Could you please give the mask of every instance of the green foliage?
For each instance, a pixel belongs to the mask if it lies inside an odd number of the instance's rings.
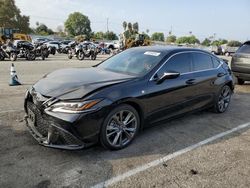
[[[210,46],[211,42],[212,41],[207,38],[205,38],[203,42],[201,44],[204,46]]]
[[[37,28],[35,29],[35,33],[39,35],[50,35],[54,34],[53,30],[48,28],[45,24],[38,24]]]
[[[151,39],[155,41],[164,41],[165,37],[164,38],[164,33],[158,32],[156,32],[152,34]]]
[[[142,33],[144,36],[146,40],[150,40],[150,37],[147,33],[143,32]]]
[[[139,26],[138,22],[133,23],[133,24],[130,22],[128,23],[124,21],[123,24],[124,29],[126,28],[128,29],[124,31],[124,35],[126,39],[134,39],[136,38],[136,34],[138,34],[139,30]]]
[[[29,16],[21,15],[20,9],[18,9],[16,5],[14,0],[0,0],[0,27],[4,27],[8,28],[19,29],[19,32],[26,33],[32,32],[31,31],[31,29],[29,27]]]
[[[107,40],[118,40],[118,38],[116,34],[114,32],[110,31],[106,33],[104,34],[106,35],[104,35]]]
[[[174,43],[176,40],[176,36],[174,35],[170,35],[166,38],[166,42],[169,43]]]
[[[66,30],[70,36],[85,35],[88,37],[90,37],[91,33],[90,21],[87,16],[84,15],[79,12],[75,12],[71,14],[70,14],[64,25]]]
[[[237,47],[241,46],[242,43],[241,42],[232,40],[233,41],[229,41],[227,44],[228,46],[233,47]]]
[[[112,31],[106,32],[105,33],[101,31],[99,32],[94,33],[93,37],[96,39],[100,39],[113,40],[118,40],[118,36]]]
[[[200,41],[193,35],[191,36],[187,36],[179,37],[176,41],[176,43],[181,44],[194,44],[198,43],[199,45]]]
[[[211,45],[216,46],[220,46],[224,44],[227,44],[229,42],[227,40],[223,39],[218,39],[220,40],[216,40],[211,43]]]

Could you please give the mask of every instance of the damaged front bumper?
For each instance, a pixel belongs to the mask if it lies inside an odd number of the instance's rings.
[[[58,125],[55,124],[55,122],[48,120],[50,119],[45,119],[33,105],[31,107],[29,104],[27,114],[24,119],[27,127],[32,135],[39,143],[40,144],[44,146],[49,147],[61,149],[74,150],[81,149],[86,147],[86,144],[79,139],[71,133]]]

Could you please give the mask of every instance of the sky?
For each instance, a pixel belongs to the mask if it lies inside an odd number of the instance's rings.
[[[113,31],[118,34],[123,31],[122,22],[125,21],[134,23],[138,21],[140,33],[149,29],[151,35],[154,32],[163,32],[167,36],[170,30],[177,36],[182,36],[189,35],[190,31],[201,40],[210,36],[215,36],[216,39],[223,38],[230,40],[239,40],[241,41],[250,40],[250,0],[164,0],[81,0],[16,0],[16,4],[20,9],[22,14],[30,16],[30,21],[31,27],[35,27],[35,22],[43,23],[54,30],[59,26],[63,25],[69,14],[78,11],[89,17],[91,24],[92,31],[107,31],[107,18],[109,31]]]

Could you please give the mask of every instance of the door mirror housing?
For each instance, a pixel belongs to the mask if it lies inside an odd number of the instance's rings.
[[[180,76],[180,73],[175,71],[167,71],[169,72],[164,72],[162,76],[156,80],[157,82],[157,84],[161,84],[163,82],[167,79],[174,79]]]

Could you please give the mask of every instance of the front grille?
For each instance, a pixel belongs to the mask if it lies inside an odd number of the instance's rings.
[[[68,146],[69,147],[74,147],[78,146],[82,147],[83,145],[82,141],[81,141],[69,132],[68,131],[61,128],[61,126],[50,120],[49,119],[45,114],[42,114],[38,107],[33,103],[29,101],[27,103],[27,108],[34,113],[35,116],[35,120],[33,125],[28,125],[29,129],[30,129],[32,134],[35,138],[39,140],[40,143],[45,145],[47,146],[56,147],[60,147],[64,148]],[[38,132],[39,134],[35,133]]]
[[[40,111],[33,103],[29,102],[27,104],[27,108],[31,110],[35,115],[35,123],[34,125],[37,130],[42,136],[46,137],[48,133],[48,130],[49,126],[48,122],[44,120]]]

